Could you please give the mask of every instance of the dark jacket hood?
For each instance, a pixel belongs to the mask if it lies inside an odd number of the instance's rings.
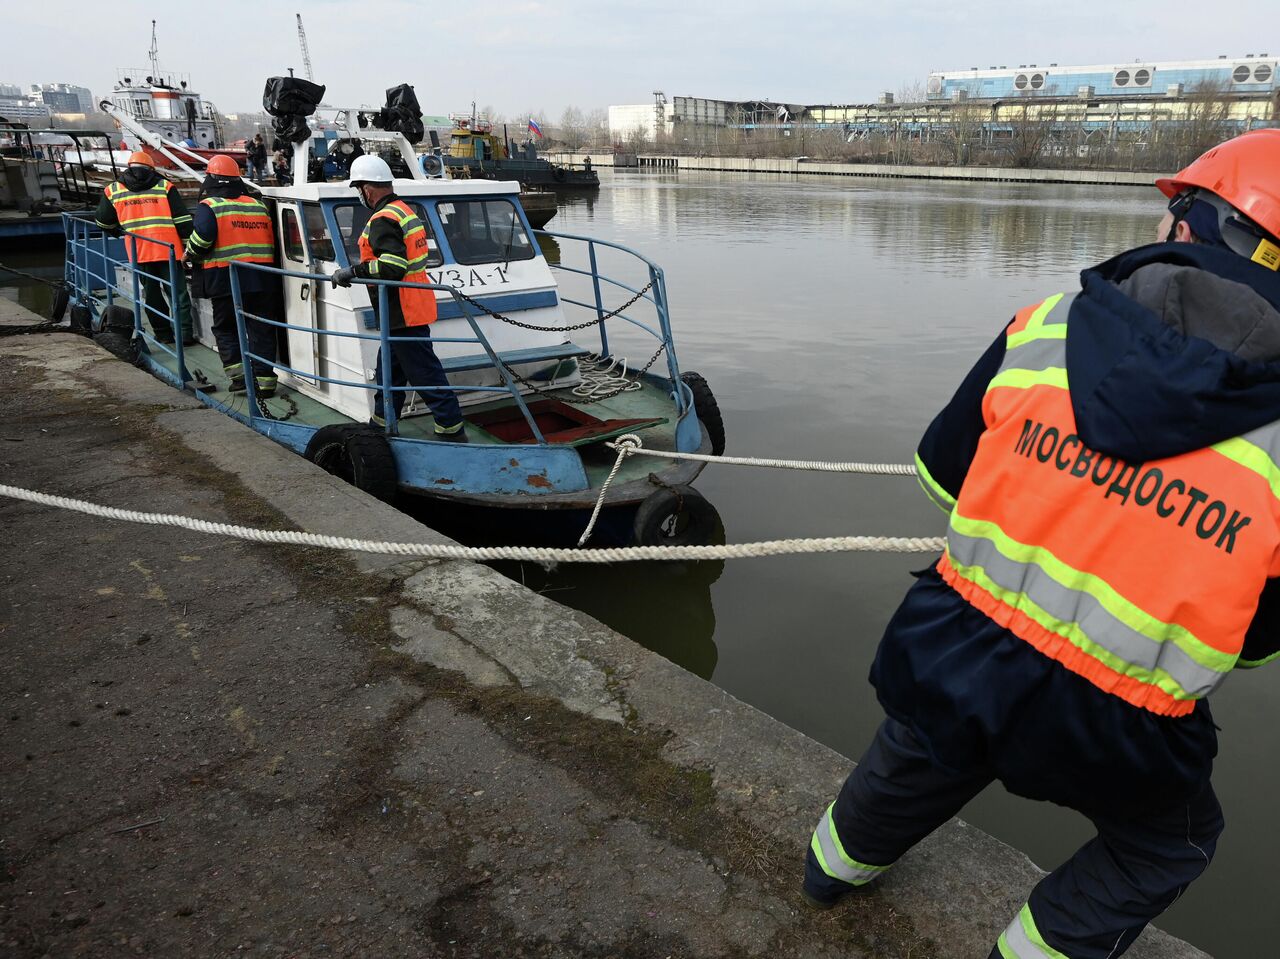
[[[1135,463],[1177,455],[1210,445],[1280,419],[1280,275],[1226,250],[1188,243],[1168,243],[1134,249],[1082,273],[1082,290],[1072,305],[1065,355],[1079,437],[1091,448]]]
[[[141,165],[126,167],[121,177],[123,183],[130,191],[136,191],[149,189],[161,181],[162,177],[155,169]]]

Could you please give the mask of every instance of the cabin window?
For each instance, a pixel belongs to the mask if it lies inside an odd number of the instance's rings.
[[[313,257],[318,260],[336,262],[336,256],[333,244],[328,232],[321,208],[318,204],[308,203],[303,205],[303,214],[309,248],[313,251]]]
[[[446,238],[457,262],[466,265],[529,259],[535,256],[534,247],[512,201],[503,199],[438,202],[437,208]]]
[[[334,213],[350,263],[354,264],[360,261],[359,239],[371,212],[361,204],[349,204],[336,207]],[[443,262],[443,258],[429,220],[421,203],[415,201],[405,200],[417,215],[426,230],[428,245],[428,254],[427,267],[440,266]]]
[[[285,208],[282,212],[282,224],[283,244],[285,255],[289,260],[299,263],[305,263],[305,253],[296,213],[293,209]]]

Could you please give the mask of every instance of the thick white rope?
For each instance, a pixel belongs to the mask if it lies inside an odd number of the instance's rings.
[[[0,496],[110,519],[149,525],[168,526],[260,543],[307,546],[350,551],[425,558],[481,561],[508,560],[539,562],[612,562],[642,560],[722,560],[787,555],[865,551],[915,553],[938,553],[945,543],[941,537],[884,537],[854,536],[779,540],[720,546],[645,546],[583,550],[567,548],[545,548],[510,546],[490,547],[469,547],[437,544],[372,541],[295,531],[257,529],[171,514],[149,513],[122,509],[0,484]]]
[[[615,441],[603,444],[623,455],[642,455],[670,459],[697,461],[707,463],[827,472],[913,476],[918,474],[914,464],[885,464],[792,460],[723,456],[689,453],[642,448],[639,438],[632,434],[628,434]],[[635,440],[634,444],[626,444],[624,449],[623,440]]]
[[[583,547],[589,539],[605,501],[607,492],[616,475],[623,464],[629,451],[640,446],[640,439],[633,434],[625,434],[618,438],[617,444],[607,444],[618,451],[618,456],[610,472],[602,485],[587,526],[576,544],[578,548]]]

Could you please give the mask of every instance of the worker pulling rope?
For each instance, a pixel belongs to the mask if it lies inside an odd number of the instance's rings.
[[[126,510],[0,484],[0,496],[104,518],[147,525],[168,526],[260,543],[303,546],[410,557],[479,561],[508,560],[536,562],[602,563],[641,560],[718,560],[861,551],[916,553],[938,553],[945,543],[941,537],[882,537],[854,536],[779,540],[718,546],[645,546],[593,549],[526,547],[514,546],[480,547],[418,543],[372,541],[287,530],[264,530],[176,515]]]

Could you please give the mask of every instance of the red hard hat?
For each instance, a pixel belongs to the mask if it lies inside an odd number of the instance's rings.
[[[130,154],[126,165],[142,165],[154,168],[155,164],[151,156],[145,152],[141,151],[137,151]]]
[[[1155,184],[1166,196],[1172,197],[1189,188],[1196,187],[1206,189],[1221,198],[1273,236],[1280,236],[1280,129],[1269,128],[1251,131],[1213,147],[1173,177],[1158,179]]]
[[[209,160],[207,166],[207,173],[218,176],[237,177],[241,175],[240,168],[234,159],[225,155],[217,155]]]

